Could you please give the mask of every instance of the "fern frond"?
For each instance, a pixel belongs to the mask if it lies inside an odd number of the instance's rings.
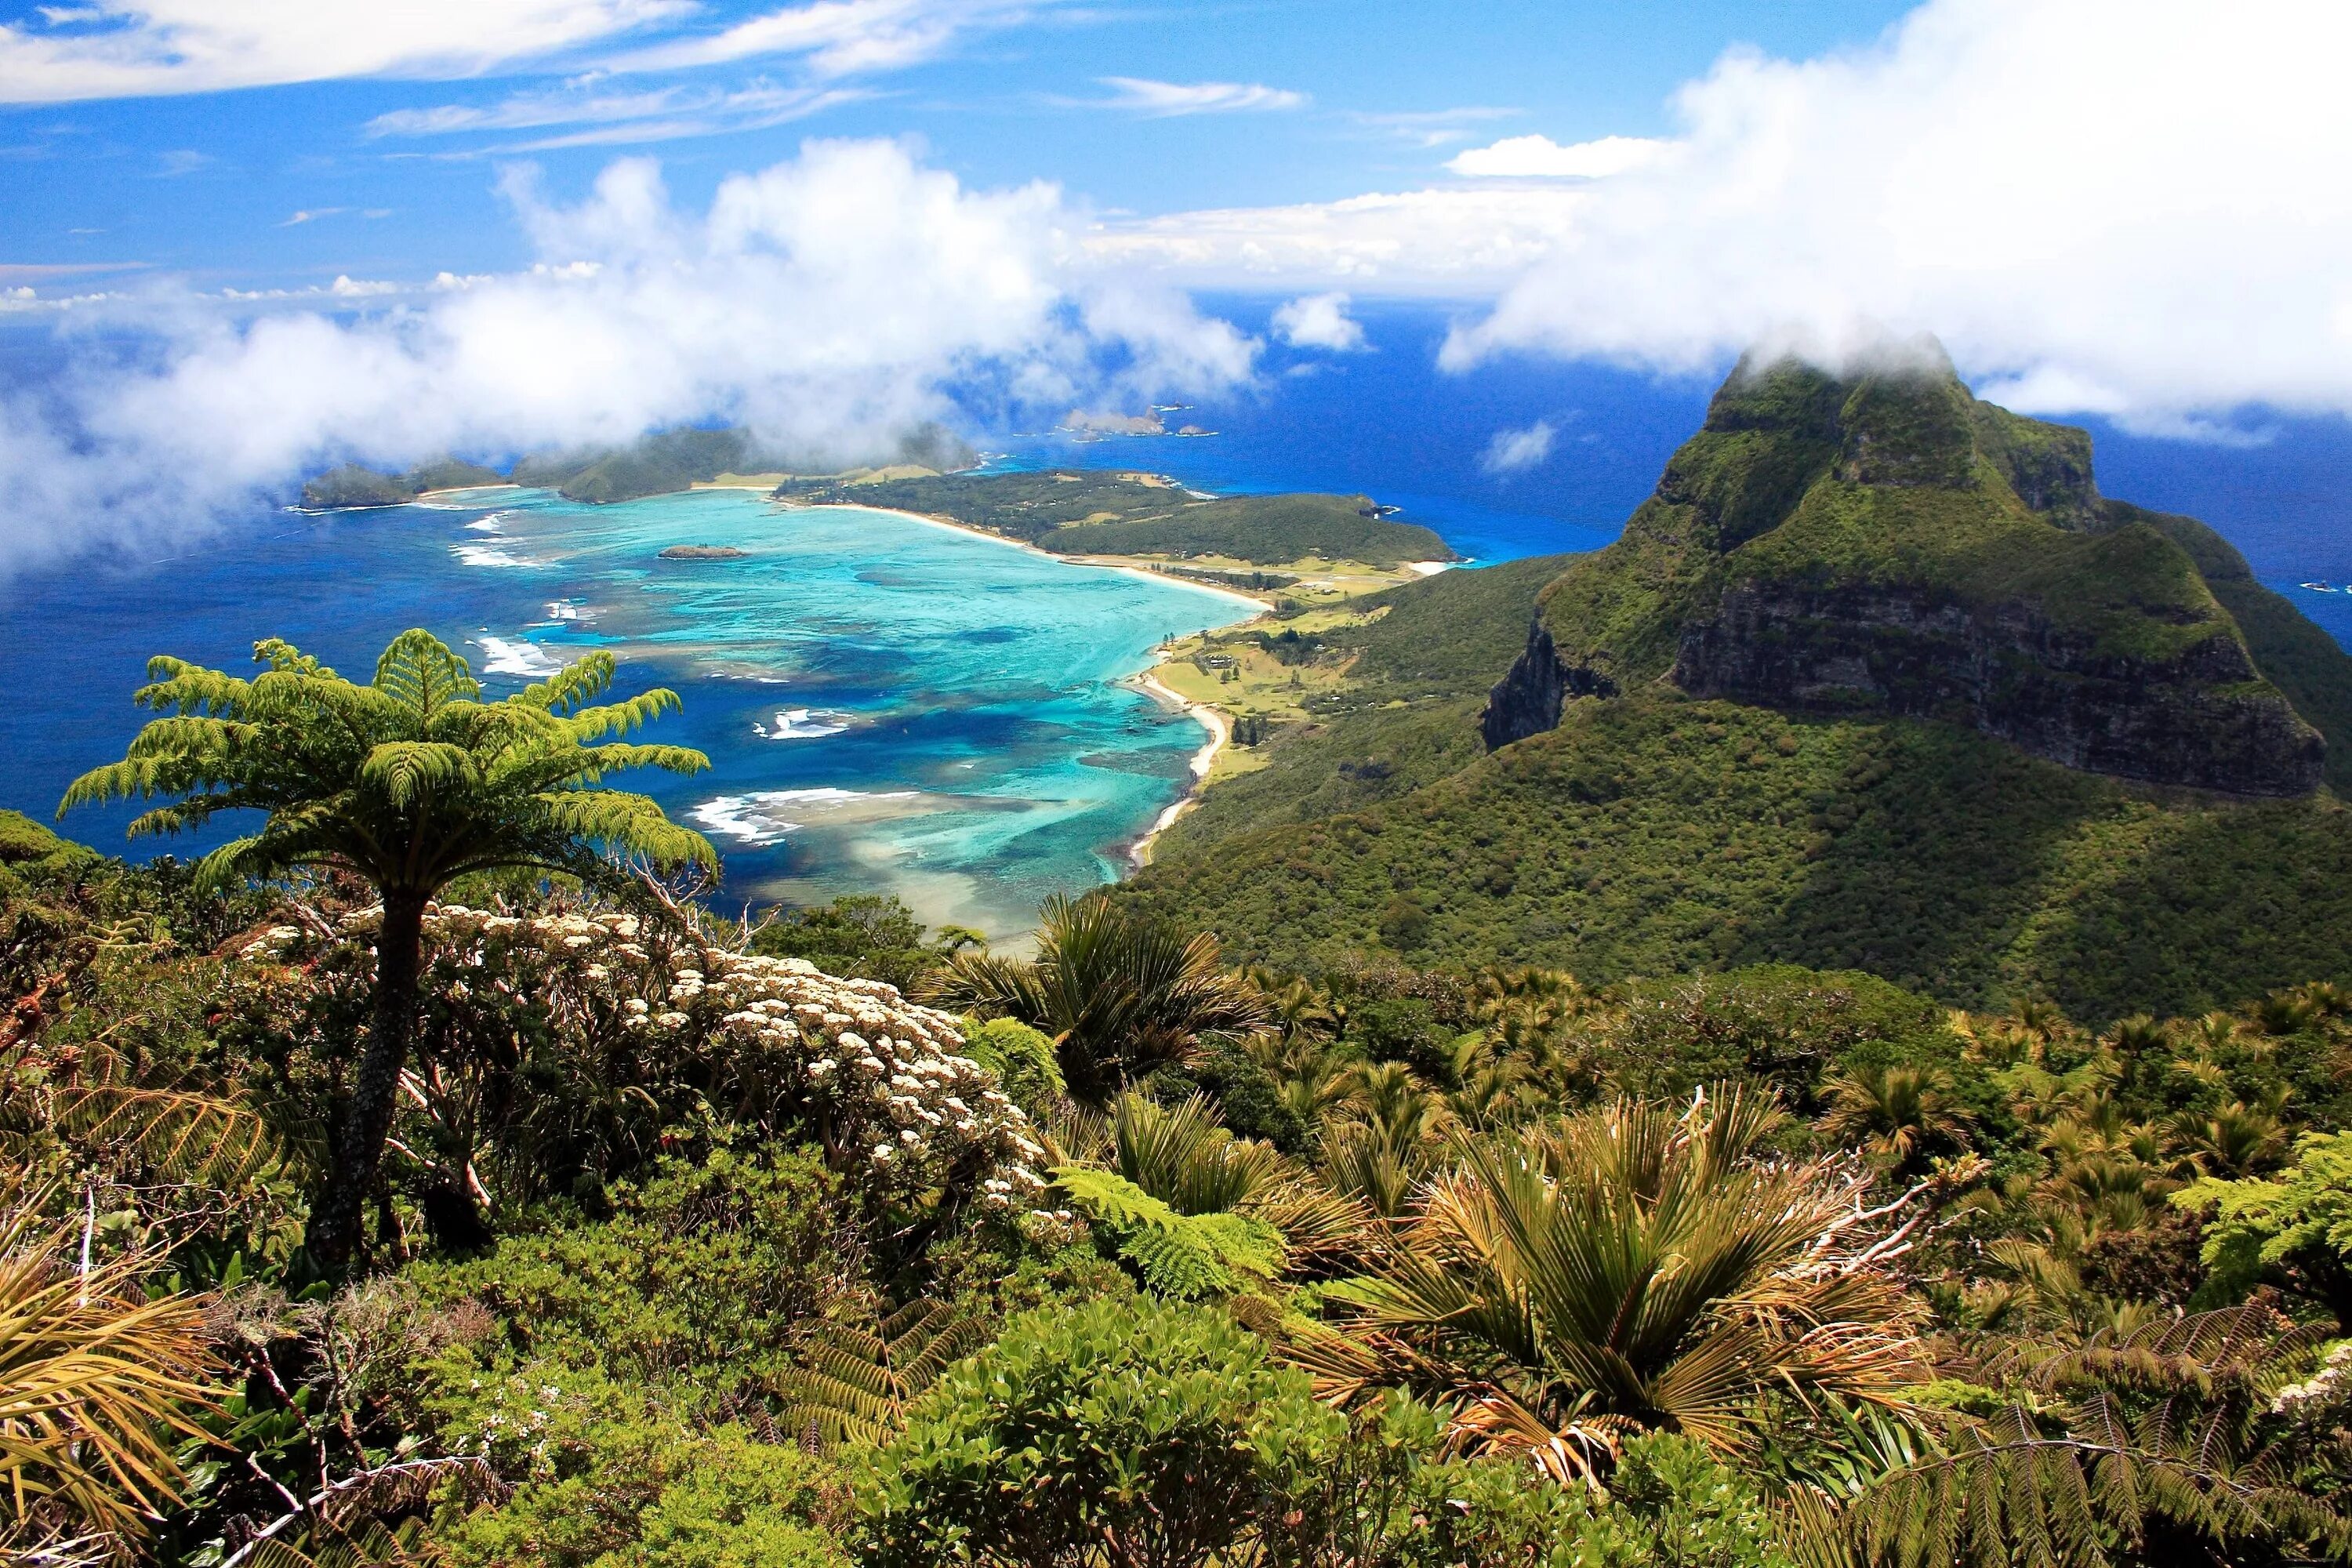
[[[170,1180],[225,1186],[239,1184],[278,1164],[283,1153],[266,1121],[249,1106],[230,1097],[179,1089],[100,1082],[65,1088],[58,1092],[58,1122],[61,1129],[92,1143],[121,1145]]]

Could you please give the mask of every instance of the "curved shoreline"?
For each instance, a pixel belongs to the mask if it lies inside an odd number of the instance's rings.
[[[1066,556],[1042,550],[1035,545],[946,517],[850,502],[800,503],[778,502],[785,510],[856,510],[889,516],[956,531],[966,536],[1027,552],[1065,565],[1129,574],[1165,586],[1180,587],[1245,604],[1260,615],[1272,609],[1272,600],[1234,589],[1224,588],[1150,570],[1141,564],[1121,564],[1108,558]]]
[[[1189,700],[1162,682],[1149,669],[1130,679],[1132,684],[1164,704],[1203,725],[1211,735],[1191,761],[1192,780],[1181,795],[1161,812],[1150,829],[1129,847],[1129,858],[1132,869],[1139,870],[1150,863],[1154,841],[1198,802],[1219,752],[1230,742],[1233,726],[1230,718],[1214,706]]]

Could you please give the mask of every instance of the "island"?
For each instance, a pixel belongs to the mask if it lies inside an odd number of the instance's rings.
[[[658,559],[683,561],[727,561],[745,558],[750,552],[737,547],[685,544],[667,547],[658,552]]]
[[[1025,543],[1068,559],[1147,566],[1166,574],[1299,605],[1327,605],[1417,578],[1459,559],[1441,537],[1426,527],[1393,520],[1395,510],[1361,495],[1298,494],[1217,496],[1191,489],[1165,475],[1057,468],[1041,470],[897,478],[796,479],[778,484],[773,499],[795,505],[855,505],[907,512]]]
[[[1234,960],[1316,973],[1352,963],[1546,965],[1599,987],[1636,976],[1785,964],[1870,972],[1971,1006],[2043,997],[2080,1017],[2112,1021],[2141,1009],[2189,1012],[2343,969],[2352,903],[2352,660],[2209,527],[2102,495],[2087,432],[2029,419],[1974,398],[1947,365],[1837,376],[1790,360],[1743,363],[1609,549],[1447,573],[1330,606],[1301,607],[1166,645],[1153,679],[1178,700],[1219,708],[1234,731],[1195,805],[1155,838],[1150,867],[1112,896],[1128,909],[1216,930]]]

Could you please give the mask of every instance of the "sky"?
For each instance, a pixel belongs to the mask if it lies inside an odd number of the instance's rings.
[[[680,202],[705,203],[724,175],[788,159],[808,137],[916,137],[933,165],[982,189],[1050,179],[1104,211],[1142,214],[1319,201],[1453,180],[1444,163],[1469,147],[1530,133],[1566,142],[1666,130],[1668,95],[1736,44],[1798,57],[1873,38],[1903,8],[1874,0],[1811,4],[1413,3],[1410,0],[1179,0],[1160,4],[667,4],[663,0],[492,0],[446,5],[265,4],[222,0],[103,7],[105,20],[47,22],[102,8],[6,3],[0,18],[0,179],[5,179],[5,261],[23,266],[137,262],[242,289],[508,268],[532,259],[497,192],[499,166],[525,157],[543,167],[551,189],[579,195],[617,152],[657,152]],[[291,15],[316,16],[321,32],[377,34],[338,48],[297,32]],[[481,16],[512,13],[511,48],[492,54]],[[240,17],[214,41],[186,18]]]
[[[1274,346],[1340,363],[1369,351],[1356,315],[1376,300],[1438,300],[1454,312],[1435,363],[1462,378],[1507,359],[1593,360],[1688,377],[1756,347],[1845,368],[1937,339],[1979,391],[2013,407],[2193,444],[2260,442],[2275,421],[2352,413],[2352,100],[2336,77],[2352,47],[2352,8],[2336,0],[1781,0],[1777,5],[995,0],[0,0],[0,331],[45,344],[0,391],[0,571],[198,528],[340,457],[398,466],[445,450],[499,454],[717,418],[745,422],[784,450],[852,461],[929,418],[1009,429],[1052,409],[1208,395],[1262,381]],[[1496,474],[1554,461],[1557,434],[1528,427],[1486,454]],[[1245,329],[1201,301],[1238,292],[1276,302]]]

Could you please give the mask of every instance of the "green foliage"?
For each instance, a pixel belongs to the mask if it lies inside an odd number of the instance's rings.
[[[1035,1028],[1013,1017],[999,1017],[982,1023],[965,1033],[965,1054],[994,1075],[1009,1097],[1034,1118],[1059,1101],[1066,1090],[1053,1040]]]
[[[2334,638],[2301,614],[2290,601],[2260,584],[2242,554],[2209,526],[2192,518],[2150,511],[2114,500],[2103,502],[2105,515],[2118,521],[2141,523],[2160,531],[2189,552],[2212,593],[2235,620],[2260,668],[2326,740],[2326,779],[2339,795],[2352,795],[2352,665]]]
[[[363,508],[404,504],[415,499],[419,488],[401,477],[347,463],[305,482],[302,490],[303,506],[314,509]]]
[[[856,1254],[851,1215],[844,1210],[837,1183],[813,1154],[761,1151],[740,1154],[721,1149],[697,1164],[668,1162],[641,1186],[623,1184],[613,1189],[611,1218],[562,1224],[501,1238],[493,1251],[475,1260],[418,1265],[408,1276],[428,1301],[443,1307],[477,1302],[507,1326],[503,1342],[483,1343],[467,1352],[486,1366],[551,1362],[646,1380],[690,1375],[734,1385],[777,1375],[789,1365],[800,1329],[845,1289]]]
[[[851,894],[838,897],[829,905],[777,910],[754,931],[749,951],[764,956],[802,958],[837,976],[880,980],[910,992],[938,972],[949,955],[971,941],[971,933],[961,928],[948,927],[936,941],[926,942],[923,926],[896,895]]]
[[[441,1417],[453,1436],[474,1444],[520,1480],[503,1501],[475,1508],[461,1497],[445,1503],[432,1536],[457,1568],[488,1568],[525,1562],[551,1568],[623,1568],[635,1563],[677,1568],[836,1568],[848,1561],[835,1539],[841,1492],[828,1468],[790,1444],[761,1440],[739,1423],[701,1424],[670,1394],[587,1370],[537,1363],[507,1376],[485,1380],[439,1401]]]
[[[151,682],[134,700],[161,713],[132,740],[125,760],[85,773],[69,786],[59,809],[117,799],[178,797],[133,820],[132,837],[199,828],[223,810],[255,809],[270,814],[259,833],[234,840],[205,857],[199,875],[217,884],[310,866],[351,871],[385,890],[429,894],[466,874],[519,865],[608,881],[610,873],[586,845],[646,856],[660,865],[717,867],[717,855],[700,836],[670,824],[648,797],[593,787],[609,773],[646,765],[689,773],[709,767],[707,757],[683,748],[608,742],[677,708],[676,694],[661,688],[605,706],[588,706],[612,683],[612,655],[596,651],[513,696],[487,704],[465,661],[425,630],[409,630],[387,646],[370,685],[358,686],[277,638],[255,644],[255,659],[268,670],[250,681],[163,655],[150,661]]]
[[[1184,1213],[1115,1172],[1065,1165],[1055,1170],[1055,1184],[1091,1221],[1148,1290],[1160,1297],[1181,1301],[1225,1297],[1264,1288],[1280,1272],[1284,1258],[1284,1238],[1274,1226],[1253,1215],[1221,1212]]]
[[[776,491],[780,499],[896,509],[950,518],[1063,553],[1217,556],[1275,565],[1315,556],[1387,566],[1404,562],[1454,559],[1451,548],[1428,529],[1367,515],[1369,498],[1311,494],[1229,497],[1205,500],[1161,481],[1125,473],[1060,469],[886,479],[859,478],[790,480]]]
[[[1137,909],[1207,924],[1238,958],[1309,972],[1339,968],[1382,942],[1381,920],[1403,898],[1427,915],[1417,962],[1531,963],[1570,969],[1591,983],[1774,962],[1874,973],[1948,1003],[1976,1005],[2041,995],[2096,1021],[2140,1011],[2191,1013],[2314,978],[2352,979],[2352,817],[2331,800],[2263,803],[2154,798],[2116,782],[2043,763],[1958,728],[1898,721],[1797,720],[1732,703],[1645,700],[1571,702],[1559,726],[1406,794],[1337,810],[1341,768],[1369,747],[1342,726],[1294,745],[1276,766],[1217,787],[1162,840],[1152,866],[1117,896]],[[1286,823],[1279,792],[1296,784],[1333,815]]]
[[[1523,646],[1538,595],[1578,557],[1556,555],[1513,560],[1490,566],[1454,570],[1353,600],[1349,608],[1378,616],[1362,626],[1335,628],[1322,636],[1328,647],[1358,653],[1350,670],[1349,701],[1363,704],[1439,696],[1484,696]]]
[[[1081,898],[1055,895],[1043,907],[1034,961],[1013,960],[984,952],[958,952],[930,991],[942,1001],[981,1017],[1011,1016],[1052,1035],[1067,1091],[1083,1102],[1100,1105],[1124,1085],[1186,1055],[1204,1036],[1249,1033],[1263,1021],[1263,1005],[1254,991],[1224,972],[1214,936],[1189,932],[1171,921],[1139,916],[1099,892]]]
[[[1876,1265],[1859,1199],[1866,1183],[1840,1163],[1790,1164],[1766,1158],[1781,1119],[1766,1096],[1721,1088],[1685,1108],[1622,1101],[1517,1135],[1460,1142],[1453,1170],[1432,1179],[1412,1226],[1370,1276],[1327,1289],[1339,1321],[1303,1347],[1329,1393],[1402,1384],[1452,1405],[1454,1440],[1473,1449],[1522,1450],[1564,1482],[1593,1473],[1619,1433],[1675,1430],[1726,1452],[1749,1439],[1777,1390],[1811,1397],[1887,1399],[1918,1364],[1914,1316],[1897,1284]]]
[[[1038,1311],[1013,1321],[992,1349],[953,1368],[913,1407],[906,1430],[875,1458],[857,1501],[863,1516],[862,1557],[880,1568],[954,1561],[1012,1565],[1076,1561],[1105,1552],[1115,1560],[1192,1568],[1277,1530],[1291,1502],[1342,1443],[1346,1422],[1314,1401],[1302,1374],[1273,1365],[1262,1342],[1215,1311],[1138,1301]]]
[[[2294,1163],[2276,1178],[2228,1180],[2206,1176],[2172,1197],[2179,1207],[2212,1216],[2206,1222],[2202,1260],[2213,1272],[2207,1289],[2224,1300],[2242,1293],[2268,1275],[2279,1274],[2336,1312],[2345,1331],[2352,1334],[2352,1132],[2309,1133],[2297,1142]]]
[[[733,427],[715,429],[685,428],[646,435],[626,447],[536,454],[515,465],[513,483],[555,489],[568,499],[596,503],[614,502],[683,490],[724,473],[759,472],[783,465],[761,451],[748,430]]]
[[[1038,547],[1060,553],[1195,556],[1211,555],[1276,565],[1311,558],[1359,562],[1387,569],[1410,561],[1452,561],[1453,552],[1437,534],[1425,528],[1364,514],[1371,504],[1368,497],[1305,495],[1243,496],[1182,503],[1161,516],[1065,526],[1041,535]]]
[[[782,1425],[809,1444],[835,1446],[846,1443],[878,1446],[896,1433],[908,1404],[935,1383],[942,1371],[984,1339],[980,1323],[935,1300],[919,1300],[866,1328],[835,1321],[803,1351],[804,1364],[786,1371],[774,1384],[782,1400]]]
[[[446,455],[411,468],[404,480],[420,493],[430,490],[475,488],[499,485],[506,482],[505,476],[486,466]]]

